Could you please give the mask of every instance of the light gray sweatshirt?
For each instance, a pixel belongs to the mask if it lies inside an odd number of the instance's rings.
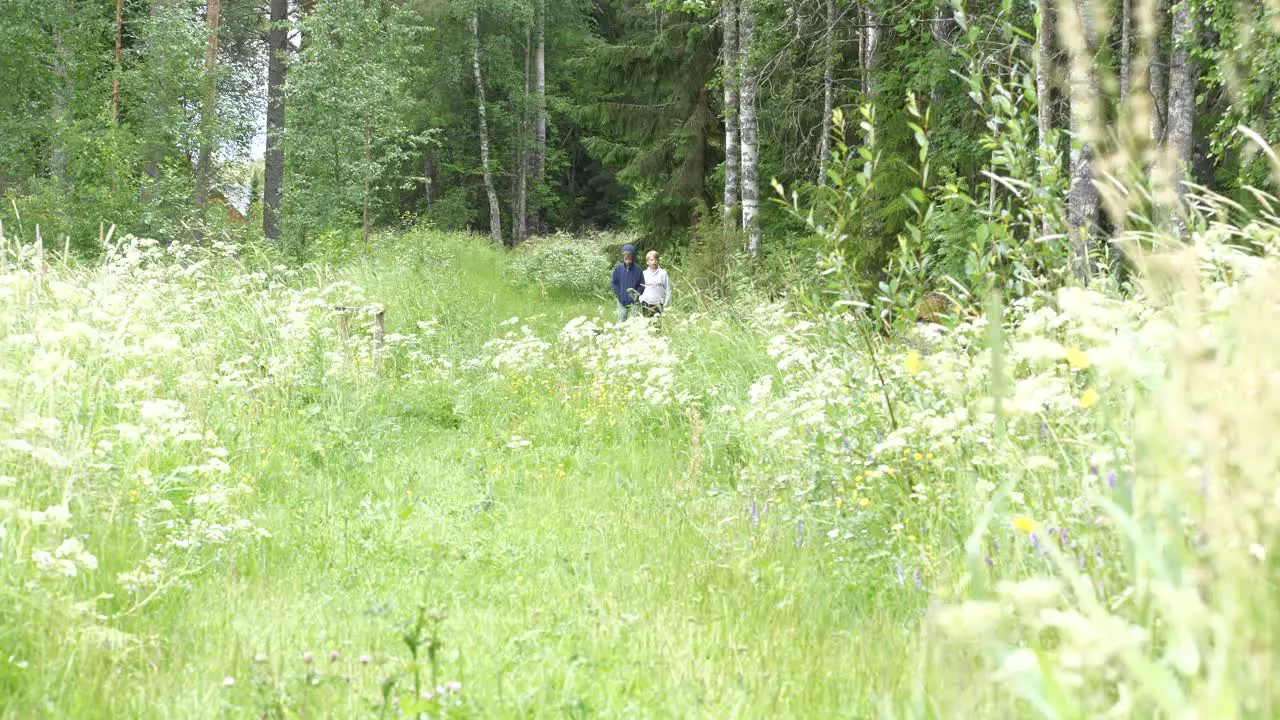
[[[660,267],[656,270],[644,269],[643,274],[645,287],[639,301],[654,305],[666,305],[670,303],[671,291],[670,280],[667,271]]]

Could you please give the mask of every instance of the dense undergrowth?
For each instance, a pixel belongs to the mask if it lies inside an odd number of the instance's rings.
[[[5,717],[407,716],[732,717],[1269,717],[1276,704],[1269,680],[1276,627],[1272,588],[1277,514],[1273,344],[1275,227],[1245,228],[1261,254],[1233,250],[1221,226],[1176,255],[1153,259],[1144,293],[1073,287],[968,314],[949,326],[922,326],[892,343],[868,336],[854,312],[799,310],[744,286],[728,302],[683,295],[662,322],[613,326],[607,298],[582,282],[611,246],[549,242],[564,282],[537,283],[538,245],[512,264],[477,239],[423,232],[387,238],[336,265],[285,266],[254,246],[170,247],[127,236],[111,243],[100,266],[62,265],[31,244],[7,240],[0,283],[0,701]]]

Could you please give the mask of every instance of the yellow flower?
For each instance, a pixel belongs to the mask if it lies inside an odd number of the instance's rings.
[[[1091,366],[1091,362],[1086,353],[1076,348],[1068,348],[1066,351],[1066,361],[1071,368],[1078,370],[1083,370],[1087,369]]]
[[[919,372],[921,364],[920,356],[915,351],[911,351],[906,355],[905,362],[905,368],[909,374],[914,375]]]
[[[935,457],[933,453],[926,453],[925,455],[926,459],[932,460]]]
[[[916,536],[909,534],[907,536],[908,541],[913,542],[917,541],[916,540]]]
[[[918,453],[914,454],[913,459],[918,462],[918,461],[922,460],[922,455]]]
[[[1094,388],[1087,388],[1079,399],[1079,404],[1081,408],[1089,409],[1099,401],[1099,394]]]
[[[1013,519],[1012,524],[1015,529],[1027,534],[1035,532],[1038,526],[1034,520],[1028,516],[1020,515]]]
[[[863,507],[867,507],[870,503],[869,499],[865,497],[859,498],[859,505]]]

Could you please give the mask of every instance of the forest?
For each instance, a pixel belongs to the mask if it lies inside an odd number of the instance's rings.
[[[1278,716],[1280,469],[1277,313],[1280,309],[1280,1],[1258,0],[0,0],[0,719],[153,717],[1264,718]],[[669,271],[662,314],[624,317],[609,272],[631,260]]]

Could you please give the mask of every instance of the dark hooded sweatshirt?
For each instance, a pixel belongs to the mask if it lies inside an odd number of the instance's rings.
[[[611,280],[613,292],[621,305],[628,306],[635,302],[627,293],[627,289],[634,289],[638,295],[643,291],[643,272],[638,264],[633,261],[629,267],[624,263],[619,263],[613,271]]]

